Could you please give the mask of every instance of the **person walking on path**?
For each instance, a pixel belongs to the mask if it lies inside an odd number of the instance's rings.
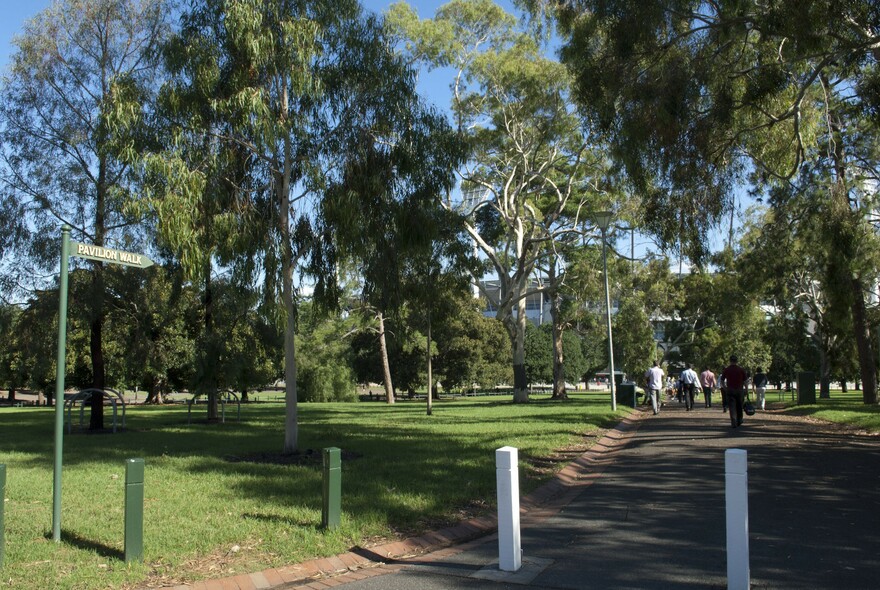
[[[706,408],[712,408],[712,403],[711,398],[712,390],[716,385],[716,379],[715,375],[708,367],[704,367],[704,369],[700,374],[700,382],[704,397],[704,404]]]
[[[692,411],[694,404],[695,390],[699,379],[697,374],[689,363],[681,375],[686,407],[686,411]]]
[[[763,372],[761,367],[758,367],[754,376],[752,384],[756,397],[758,407],[763,411],[765,410],[765,394],[768,381],[767,375]]]
[[[738,360],[736,355],[730,356],[730,364],[723,370],[722,375],[727,388],[727,403],[732,427],[736,428],[742,424],[743,420],[743,408],[747,375],[744,369],[737,364]]]
[[[648,369],[645,374],[646,385],[649,391],[654,416],[658,414],[660,410],[660,393],[663,386],[664,378],[664,371],[659,367],[659,363],[655,360],[652,368]]]

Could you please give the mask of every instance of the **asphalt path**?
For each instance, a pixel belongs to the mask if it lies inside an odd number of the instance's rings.
[[[404,562],[401,571],[344,584],[345,590],[516,589],[607,589],[726,588],[724,452],[734,447],[748,452],[750,574],[752,589],[878,589],[880,583],[880,438],[824,423],[768,412],[747,417],[743,426],[734,430],[719,407],[705,408],[699,403],[691,413],[673,401],[657,416],[645,414],[625,444],[611,451],[601,476],[581,490],[563,509],[543,518],[524,516],[522,528],[523,567],[517,573],[499,572],[497,537],[491,536],[471,542],[453,554],[425,555]]]

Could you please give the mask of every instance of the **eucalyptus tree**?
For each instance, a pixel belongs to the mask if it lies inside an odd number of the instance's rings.
[[[23,348],[19,339],[21,311],[20,307],[10,304],[0,304],[0,339],[4,343],[0,349],[0,382],[7,391],[7,398],[10,405],[16,401],[16,391],[26,386],[28,378],[27,361],[23,354]]]
[[[871,237],[864,221],[869,204],[864,192],[865,177],[876,177],[876,163],[864,160],[863,138],[876,133],[880,80],[877,66],[880,37],[880,8],[873,0],[753,3],[736,1],[663,0],[635,3],[625,0],[581,0],[545,3],[539,0],[528,4],[553,8],[567,40],[562,56],[577,77],[579,102],[615,134],[615,153],[626,165],[630,179],[646,194],[645,208],[653,213],[655,232],[667,239],[684,219],[700,220],[699,231],[687,231],[689,250],[696,258],[705,252],[706,234],[721,214],[732,209],[736,184],[747,179],[759,193],[770,183],[786,186],[820,173],[831,196],[825,216],[829,231],[835,233],[837,283],[844,289],[858,349],[865,403],[877,403],[876,372],[865,307],[865,293],[873,272],[866,269],[858,244]]]
[[[401,285],[404,297],[413,311],[410,316],[414,325],[425,332],[426,351],[427,401],[427,414],[431,415],[435,388],[433,369],[434,343],[432,337],[435,320],[442,323],[460,311],[460,298],[471,293],[469,276],[477,262],[471,254],[471,249],[464,237],[458,215],[439,207],[436,202],[434,207],[423,209],[424,214],[418,225],[419,229],[428,239],[415,243],[405,261]]]
[[[486,317],[483,313],[483,301],[475,298],[471,293],[460,293],[457,297],[450,292],[451,302],[445,313],[436,317],[433,333],[437,343],[437,352],[434,366],[445,390],[470,389],[475,386],[488,389],[511,381],[510,356],[510,343],[504,328],[496,318]]]
[[[167,6],[165,0],[64,0],[55,3],[26,24],[24,33],[14,41],[16,46],[0,96],[0,129],[2,144],[4,206],[13,207],[23,222],[18,228],[23,231],[15,270],[23,280],[19,282],[37,289],[43,276],[57,268],[59,248],[54,238],[61,224],[72,226],[74,238],[100,245],[122,245],[138,235],[130,226],[132,220],[123,212],[125,200],[133,185],[129,166],[115,155],[114,137],[108,122],[120,80],[125,80],[127,89],[148,95],[157,78],[156,48],[166,33]],[[106,384],[103,336],[104,304],[103,263],[90,261],[91,273],[90,347],[92,386],[100,388]],[[98,398],[92,407],[90,428],[103,428],[103,405]]]
[[[157,264],[135,275],[115,269],[107,273],[107,285],[109,296],[107,322],[108,333],[107,346],[112,352],[108,364],[108,381],[120,389],[141,388],[147,391],[146,403],[164,403],[166,394],[174,390],[191,389],[197,364],[196,349],[200,334],[198,318],[200,305],[198,289],[185,281],[182,269],[176,264]]]
[[[57,290],[49,289],[33,291],[22,303],[4,313],[5,330],[4,349],[2,355],[3,369],[1,379],[8,388],[30,389],[38,393],[38,401],[42,402],[47,394],[51,398],[54,393],[56,352],[57,348],[57,326],[56,321],[58,306]],[[87,331],[86,342],[76,353],[73,346],[67,348],[67,360],[71,367],[78,353],[87,348]]]
[[[531,31],[517,27],[517,19],[490,0],[454,0],[438,9],[433,19],[421,20],[405,3],[392,6],[387,17],[412,59],[433,68],[451,68],[452,114],[456,130],[461,133],[469,151],[467,163],[459,169],[465,200],[450,192],[443,206],[465,214],[464,228],[499,283],[497,292],[484,289],[480,275],[474,278],[490,298],[511,339],[515,403],[528,401],[524,356],[527,296],[541,291],[534,281],[540,260],[546,253],[548,244],[584,230],[588,210],[600,203],[605,161],[592,147],[595,140],[571,107],[569,99],[570,77],[559,63],[546,57]]]
[[[389,105],[376,120],[370,133],[382,141],[369,140],[353,147],[361,153],[360,159],[348,163],[341,176],[329,183],[323,204],[323,222],[334,229],[333,238],[337,254],[360,279],[359,308],[376,323],[387,403],[395,403],[389,359],[388,319],[401,331],[407,323],[398,314],[408,302],[417,314],[432,307],[440,282],[453,281],[467,261],[468,250],[461,241],[457,214],[442,209],[440,198],[452,188],[454,168],[461,162],[462,150],[457,136],[442,117],[424,104],[412,90],[397,90],[396,106]],[[399,63],[387,65],[385,71],[405,66]]]
[[[268,232],[265,196],[252,194],[248,173],[250,166],[245,153],[216,139],[214,135],[223,129],[223,122],[213,120],[212,115],[198,97],[173,94],[167,84],[156,106],[156,116],[151,120],[127,121],[129,128],[137,129],[151,124],[154,142],[152,151],[132,155],[132,161],[142,165],[142,190],[128,208],[154,220],[156,241],[174,254],[185,279],[198,287],[201,294],[201,328],[194,360],[195,370],[191,386],[196,392],[207,396],[209,421],[218,420],[218,371],[222,372],[219,355],[228,342],[225,329],[218,326],[222,303],[232,303],[231,297],[222,302],[219,292],[224,291],[223,278],[218,276],[223,270],[228,271],[243,297],[255,291],[254,254]],[[174,51],[166,46],[166,54]]]
[[[571,329],[575,329],[587,314],[596,314],[590,305],[605,298],[602,288],[603,278],[597,270],[601,265],[601,250],[572,234],[547,244],[544,256],[538,262],[539,275],[549,307],[551,335],[553,399],[567,399],[566,375],[571,374],[575,380],[581,378],[583,371],[579,373],[569,365],[571,345],[565,346],[565,339]],[[607,334],[600,337],[607,347]],[[603,361],[607,365],[607,349]],[[581,356],[580,346],[576,356]]]
[[[212,122],[204,104],[192,97],[170,96],[167,86],[158,104],[158,114],[153,129],[156,140],[154,152],[134,155],[134,161],[142,164],[143,178],[142,190],[130,207],[156,221],[155,233],[158,242],[174,253],[183,277],[198,288],[201,295],[201,327],[193,360],[195,367],[189,387],[208,398],[208,421],[218,421],[218,388],[225,386],[222,375],[227,369],[221,357],[230,344],[229,330],[240,329],[239,319],[248,320],[257,307],[251,295],[256,293],[255,255],[268,232],[267,202],[261,191],[252,189],[252,179],[248,178],[249,162],[242,150],[227,145],[212,136],[222,128],[222,122]],[[233,325],[223,324],[230,314],[222,306],[232,307],[243,314],[233,316]],[[244,310],[240,309],[242,299],[251,302],[251,308]],[[238,361],[226,355],[226,362],[234,364]]]
[[[530,322],[526,326],[525,351],[525,366],[527,382],[531,385],[538,383],[547,383],[553,381],[554,353],[552,343],[552,332],[548,324],[544,324],[540,327]]]
[[[357,401],[356,379],[353,364],[353,353],[349,336],[354,333],[353,328],[361,319],[353,315],[338,314],[327,317],[318,306],[307,300],[300,303],[299,312],[298,349],[301,353],[301,361],[299,365],[301,390],[299,394],[304,401],[326,402],[331,401]]]
[[[789,333],[793,320],[799,322],[801,333],[795,336],[788,334],[794,344],[809,338],[818,354],[818,365],[812,369],[817,372],[825,393],[833,371],[832,363],[833,353],[852,332],[850,315],[838,305],[832,305],[834,288],[830,283],[835,279],[828,277],[827,270],[835,254],[833,248],[816,246],[825,242],[825,223],[822,217],[821,194],[788,199],[785,204],[769,210],[749,224],[747,232],[742,241],[744,248],[738,262],[743,286],[771,302],[774,314],[781,316],[772,326]],[[811,368],[800,364],[802,358],[791,359],[788,365],[799,364],[802,371]]]
[[[215,367],[205,367],[202,373],[213,371],[213,380],[217,387],[239,391],[242,400],[248,399],[248,391],[273,383],[282,373],[283,331],[279,329],[272,315],[272,308],[259,305],[259,293],[253,289],[244,289],[228,276],[215,282],[215,321],[218,327],[222,325],[222,336],[214,340],[215,353],[209,356],[216,361]]]
[[[654,330],[644,304],[644,293],[637,293],[622,301],[619,310],[614,319],[615,365],[628,376],[629,380],[638,382],[657,357],[657,347],[654,337]]]
[[[180,33],[170,41],[165,53],[173,77],[162,93],[165,106],[186,106],[194,119],[173,129],[171,145],[146,163],[147,171],[173,180],[174,190],[200,199],[209,176],[195,164],[194,152],[174,155],[178,137],[204,137],[207,154],[230,154],[231,171],[221,176],[235,194],[221,218],[238,231],[230,233],[229,256],[262,285],[265,301],[277,304],[279,321],[284,329],[284,370],[287,411],[283,452],[295,452],[298,435],[296,344],[297,279],[310,280],[316,302],[331,309],[338,305],[337,264],[340,256],[361,254],[357,240],[346,242],[363,221],[348,204],[376,189],[383,200],[402,199],[408,188],[388,188],[393,184],[410,185],[412,195],[422,190],[413,172],[393,173],[399,170],[413,170],[433,154],[430,136],[432,114],[424,110],[414,91],[414,74],[395,54],[384,37],[380,20],[364,13],[356,0],[333,2],[280,0],[198,0],[182,15]],[[176,218],[177,205],[158,217],[160,225],[180,223],[174,233],[183,246],[198,220]],[[193,239],[191,248],[204,250],[203,243]],[[203,250],[198,260],[209,259]]]

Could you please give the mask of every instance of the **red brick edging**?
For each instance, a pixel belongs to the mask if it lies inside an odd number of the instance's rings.
[[[357,580],[398,571],[406,565],[404,560],[430,553],[430,560],[441,559],[465,550],[469,545],[485,542],[487,536],[497,530],[497,519],[491,515],[467,520],[441,530],[428,532],[420,536],[366,548],[360,548],[335,556],[310,560],[302,563],[245,574],[165,588],[171,590],[266,590],[282,586],[290,590],[321,590]],[[600,477],[615,458],[609,452],[624,445],[637,431],[645,411],[637,411],[625,418],[579,457],[557,473],[555,477],[521,499],[521,512],[524,522],[538,522],[557,513]]]

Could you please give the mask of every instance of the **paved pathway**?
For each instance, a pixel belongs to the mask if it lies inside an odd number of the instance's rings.
[[[687,412],[673,402],[656,417],[642,411],[620,425],[551,482],[523,501],[525,511],[522,522],[524,567],[513,575],[497,570],[497,543],[492,519],[478,519],[416,539],[279,569],[192,585],[192,590],[229,588],[316,589],[344,585],[346,590],[517,588],[601,589],[726,588],[724,485],[724,450],[737,447],[748,451],[751,575],[753,589],[880,589],[880,438],[798,418],[760,412],[734,431],[718,407]]]

